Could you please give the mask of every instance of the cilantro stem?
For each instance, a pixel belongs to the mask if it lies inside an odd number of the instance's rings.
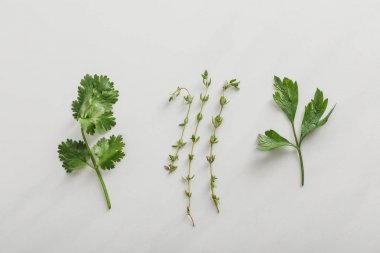
[[[103,189],[106,199],[108,207],[108,209],[111,209],[111,205],[109,196],[107,190],[107,189],[104,182],[101,174],[99,170],[98,166],[96,166],[95,169],[96,172]]]
[[[83,128],[81,128],[81,133],[86,146],[86,148],[90,156],[91,160],[93,164],[93,168],[92,166],[89,167],[91,167],[95,170],[100,182],[106,199],[108,207],[108,209],[111,209],[111,205],[107,189],[104,182],[101,174],[99,170],[98,164],[97,164],[94,156],[88,144],[87,139],[84,132]]]
[[[302,154],[301,149],[301,142],[299,142],[295,131],[294,122],[292,122],[292,129],[296,143],[296,148],[299,156],[301,172],[301,186],[304,186],[304,167]]]

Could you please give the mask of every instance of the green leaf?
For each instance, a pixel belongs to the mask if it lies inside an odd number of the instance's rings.
[[[174,172],[177,168],[177,166],[173,164],[168,164],[170,165],[164,166],[165,169],[169,171],[169,173],[170,173]]]
[[[94,115],[92,118],[79,119],[82,128],[86,130],[87,133],[93,135],[97,129],[98,132],[102,132],[110,130],[112,127],[116,125],[116,120],[114,116],[113,115],[112,111],[109,111],[97,116]]]
[[[216,134],[214,134],[210,136],[210,142],[211,144],[215,144],[218,143],[218,138],[214,135]]]
[[[176,142],[176,144],[172,145],[173,148],[177,148],[180,149],[187,144],[186,143],[185,141],[184,143],[182,139],[180,139]]]
[[[274,76],[274,81],[275,93],[273,94],[273,98],[276,103],[286,115],[293,124],[296,113],[298,104],[298,87],[297,82],[294,82],[286,77],[281,81],[280,77]]]
[[[273,130],[269,130],[265,132],[265,135],[259,134],[257,139],[258,149],[262,151],[268,151],[284,146],[295,146],[292,144],[286,139]]]
[[[114,89],[114,85],[107,76],[103,76],[93,75],[95,76],[86,75],[81,81],[78,90],[78,98],[72,104],[73,117],[80,122],[82,128],[89,134],[93,134],[97,131],[104,131],[109,130],[116,124],[112,111],[113,106],[117,101],[119,96],[118,91]]]
[[[72,171],[80,169],[86,166],[87,162],[90,157],[88,153],[84,142],[82,141],[74,141],[68,138],[66,142],[62,142],[58,147],[58,149],[59,159],[63,162],[63,166],[68,173],[72,172]]]
[[[315,93],[314,97],[305,108],[304,116],[303,118],[301,130],[301,137],[300,141],[303,142],[302,141],[305,137],[316,129],[324,125],[328,120],[335,107],[335,106],[331,109],[327,116],[322,119],[321,119],[326,110],[326,109],[328,105],[328,98],[324,99],[323,93],[321,90],[317,89]]]
[[[112,135],[109,139],[103,138],[101,138],[93,148],[94,153],[97,157],[99,166],[103,169],[112,169],[115,167],[115,163],[119,162],[125,155],[123,151],[124,145],[123,140],[121,135],[116,136]]]
[[[207,161],[211,164],[212,163],[215,161],[215,157],[217,156],[213,155],[210,155],[212,156],[206,156]]]

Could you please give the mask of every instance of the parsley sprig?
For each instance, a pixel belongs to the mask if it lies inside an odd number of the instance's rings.
[[[301,185],[304,186],[304,166],[301,148],[301,144],[306,137],[316,129],[325,125],[334,109],[335,105],[326,116],[322,118],[327,108],[328,102],[328,98],[325,99],[322,91],[318,89],[316,91],[314,97],[305,108],[304,116],[302,121],[300,138],[298,138],[295,130],[294,121],[298,104],[298,87],[297,83],[285,77],[282,81],[279,77],[275,76],[274,81],[275,92],[273,95],[273,99],[280,109],[285,113],[291,124],[295,141],[295,145],[273,130],[269,130],[265,132],[265,135],[259,134],[257,139],[258,149],[264,151],[268,151],[285,146],[289,146],[296,149],[299,157],[301,172]]]
[[[222,113],[225,105],[229,102],[225,96],[225,91],[231,88],[238,90],[240,82],[234,79],[224,82],[222,89],[222,94],[219,100],[219,113],[214,117],[212,117],[213,133],[210,138],[209,143],[210,141],[210,151],[209,156],[205,156],[209,164],[210,178],[210,182],[211,196],[218,213],[219,213],[219,203],[220,199],[215,193],[216,182],[217,178],[213,171],[213,164],[216,157],[213,153],[213,146],[219,141],[216,135],[217,128],[219,128],[223,121]]]
[[[103,76],[93,75],[95,76],[86,75],[81,81],[78,90],[78,95],[77,100],[73,101],[72,106],[73,116],[79,123],[83,140],[77,141],[69,139],[59,145],[58,150],[59,158],[62,162],[63,166],[67,173],[70,173],[88,166],[95,170],[102,187],[107,203],[109,209],[111,209],[111,203],[106,187],[99,169],[108,170],[115,168],[115,164],[121,161],[125,155],[123,149],[125,145],[121,135],[116,136],[112,135],[109,139],[101,138],[91,149],[87,139],[86,134],[92,135],[110,130],[116,123],[115,118],[112,111],[113,105],[117,102],[119,94],[114,85],[107,76]]]

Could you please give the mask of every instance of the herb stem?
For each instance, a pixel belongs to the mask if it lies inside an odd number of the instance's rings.
[[[301,186],[304,186],[304,167],[302,153],[300,148],[301,147],[297,148],[298,153],[300,162],[301,170]]]
[[[91,160],[92,161],[94,170],[95,170],[100,182],[106,199],[108,207],[108,209],[111,209],[111,205],[109,196],[104,182],[102,176],[100,172],[94,156],[90,148],[85,135],[83,128],[81,128],[81,133],[86,146],[86,148],[90,156]]]
[[[220,198],[215,194],[215,186],[217,178],[214,174],[213,171],[213,164],[215,160],[215,155],[213,155],[213,145],[217,143],[218,143],[218,139],[216,135],[217,128],[220,127],[223,121],[223,117],[221,116],[223,111],[224,106],[229,102],[225,96],[225,91],[231,87],[237,90],[239,89],[239,84],[240,82],[235,79],[233,79],[229,81],[225,81],[222,88],[222,94],[219,100],[220,109],[218,114],[214,117],[212,118],[213,132],[213,133],[210,138],[210,151],[209,156],[206,156],[207,161],[209,162],[210,180],[211,197],[218,213],[220,212],[219,209],[219,202]]]
[[[178,125],[182,128],[181,134],[179,139],[175,145],[172,145],[172,147],[175,147],[175,151],[174,155],[169,155],[169,159],[170,161],[169,165],[163,167],[171,173],[174,172],[177,168],[178,167],[174,164],[178,159],[178,155],[180,150],[186,143],[183,142],[183,137],[187,126],[192,103],[192,97],[188,89],[182,87],[178,87],[177,89],[172,95],[169,100],[169,102],[180,94],[182,90],[186,91],[187,95],[184,98],[188,107],[187,111],[186,116],[181,124]]]
[[[185,124],[182,128],[181,134],[180,136],[180,140],[183,140],[183,138],[187,124]],[[185,120],[188,119],[191,108],[192,103],[189,103],[186,116],[185,119]],[[178,156],[179,150],[183,147],[179,146],[176,149],[175,156]],[[188,94],[190,94],[189,92]],[[187,92],[187,89],[186,90]]]
[[[296,147],[299,157],[300,162],[301,176],[301,186],[304,186],[304,167],[302,154],[301,149],[301,142],[299,142],[295,131],[294,122],[292,122],[292,129],[296,143]]]
[[[192,180],[194,176],[191,176],[191,166],[194,155],[194,149],[195,145],[199,138],[197,136],[199,125],[203,117],[202,113],[205,104],[208,99],[208,92],[209,84],[207,84],[207,80],[205,84],[206,88],[205,93],[202,100],[202,94],[201,97],[201,107],[199,112],[197,116],[197,121],[195,130],[192,136],[192,142],[191,151],[189,155],[188,168],[188,174],[186,178],[187,182],[187,189],[186,193],[188,201],[187,208],[187,214],[190,218],[192,222],[192,225],[195,226],[194,220],[191,214],[191,194],[192,196],[191,189],[191,185],[190,181]]]
[[[293,133],[296,143],[297,147],[300,148],[300,147],[296,133],[295,129],[294,122],[290,123],[292,124],[292,129]]]
[[[105,195],[108,207],[108,209],[111,209],[111,204],[110,199],[108,194],[107,189],[104,182],[101,174],[99,170],[98,166],[97,166],[94,168],[96,172],[100,182],[102,186],[103,192],[104,190],[104,195]]]
[[[214,204],[216,208],[218,213],[220,212],[218,204],[218,199],[215,194],[215,180],[216,178],[214,174],[213,173],[213,165],[212,167],[213,162],[209,162],[210,180],[210,184],[211,192]],[[213,148],[214,142],[210,142],[210,151],[209,156],[210,158],[213,157]],[[213,129],[213,136],[216,136],[216,130],[217,128],[214,124]],[[223,110],[223,106],[220,106],[220,110],[218,115],[220,118]],[[224,95],[224,90],[223,92],[223,97]]]
[[[188,177],[186,178],[187,182],[187,192],[186,192],[188,203],[187,202],[186,214],[190,217],[193,227],[195,226],[195,223],[193,218],[191,214],[191,186],[190,181],[191,181],[190,177],[191,171],[191,161],[189,161],[188,170]]]

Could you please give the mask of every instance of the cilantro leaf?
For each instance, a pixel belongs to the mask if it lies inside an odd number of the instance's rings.
[[[91,150],[87,140],[86,133],[91,135],[111,129],[117,123],[112,111],[113,105],[117,102],[119,93],[115,90],[113,82],[110,81],[107,76],[97,75],[92,76],[86,75],[81,81],[78,90],[78,96],[76,100],[72,102],[71,108],[73,112],[73,117],[80,123],[80,130],[83,141],[78,141],[68,140],[60,144],[58,148],[59,159],[63,162],[63,166],[68,173],[84,167],[87,165],[93,169],[96,173],[104,193],[108,208],[111,209],[111,204],[107,189],[101,174],[99,167],[105,169],[114,168],[116,162],[120,161],[124,156],[122,149],[124,146],[121,136],[111,136],[109,140],[103,138],[94,146],[94,150]]]
[[[335,107],[335,106],[331,109],[327,116],[322,119],[321,119],[326,110],[326,109],[328,105],[328,98],[324,99],[323,93],[321,90],[317,89],[315,93],[314,97],[305,108],[304,116],[302,122],[300,142],[302,142],[302,141],[305,137],[316,129],[324,125],[328,120]]]
[[[274,81],[275,93],[273,94],[273,98],[276,103],[286,115],[291,122],[294,122],[294,119],[296,114],[298,103],[298,87],[297,82],[294,82],[286,77],[281,81],[280,77],[274,76]]]
[[[118,101],[118,91],[115,90],[113,82],[111,82],[107,76],[103,76],[93,75],[95,76],[86,75],[81,81],[78,90],[78,98],[72,104],[73,117],[80,122],[81,126],[87,133],[92,135],[97,131],[106,131],[111,129],[116,123],[112,111],[113,105]]]
[[[97,131],[100,132],[109,130],[114,126],[116,125],[115,117],[113,115],[112,111],[108,111],[100,115],[95,115],[95,114],[90,118],[79,119],[82,128],[85,129],[88,134],[93,134]]]
[[[258,149],[262,151],[268,151],[284,146],[294,146],[293,144],[273,130],[269,130],[265,132],[265,135],[259,134],[257,139]]]
[[[59,158],[63,163],[63,167],[65,168],[66,172],[70,173],[75,170],[81,169],[87,165],[87,162],[90,157],[88,153],[84,142],[82,141],[74,141],[68,138],[66,142],[62,142],[58,147]]]
[[[115,167],[115,163],[119,162],[125,155],[123,151],[123,147],[125,146],[121,135],[116,136],[112,135],[109,139],[103,138],[101,138],[93,148],[94,155],[98,157],[98,162],[99,166],[103,169],[112,169]]]

